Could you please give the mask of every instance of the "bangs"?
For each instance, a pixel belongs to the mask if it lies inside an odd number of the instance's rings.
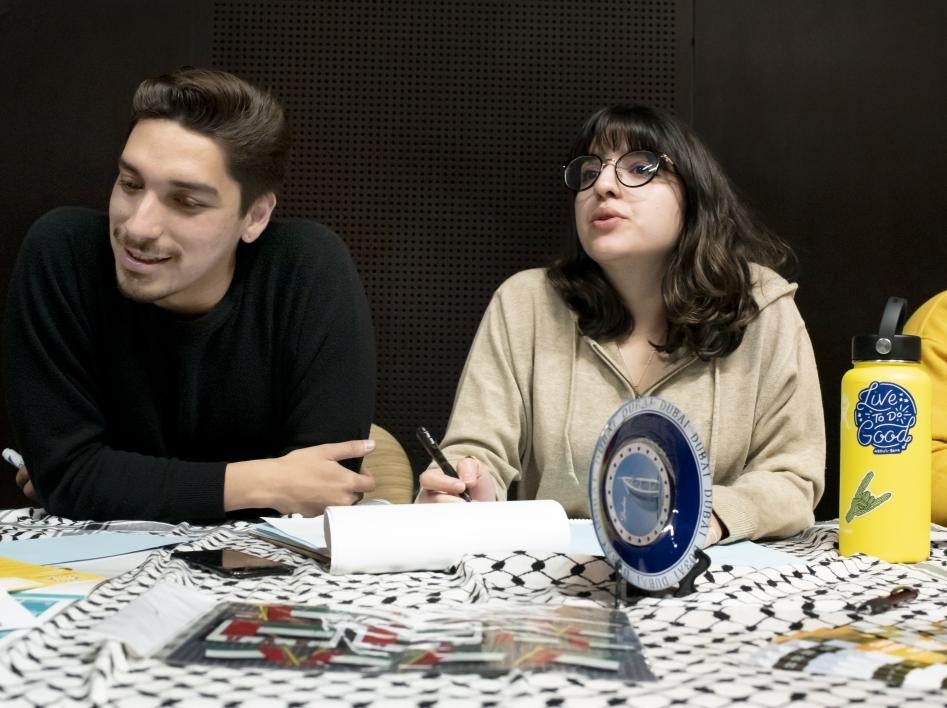
[[[619,106],[606,107],[596,112],[586,123],[582,131],[580,140],[573,152],[573,156],[593,152],[593,148],[603,151],[651,150],[658,152],[666,152],[665,141],[655,128],[656,118],[649,109],[637,106]]]

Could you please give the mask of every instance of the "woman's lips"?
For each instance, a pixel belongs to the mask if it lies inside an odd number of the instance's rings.
[[[603,229],[609,229],[618,225],[624,218],[622,215],[617,212],[604,210],[593,214],[592,223],[596,228]]]

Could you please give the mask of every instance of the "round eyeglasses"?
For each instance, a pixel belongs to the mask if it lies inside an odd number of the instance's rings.
[[[668,155],[647,150],[634,150],[626,153],[615,160],[605,160],[595,155],[582,155],[573,159],[563,167],[563,176],[566,187],[576,192],[585,190],[592,187],[607,165],[614,164],[618,181],[626,187],[634,188],[643,186],[651,181],[659,171],[662,159],[672,166],[674,162]]]

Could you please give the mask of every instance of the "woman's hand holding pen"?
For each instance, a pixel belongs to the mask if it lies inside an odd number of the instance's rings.
[[[458,461],[455,465],[459,480],[446,475],[437,465],[433,464],[420,475],[419,482],[421,489],[417,501],[422,503],[435,502],[462,502],[460,495],[465,489],[473,501],[496,501],[496,486],[492,475],[474,458],[468,457]]]

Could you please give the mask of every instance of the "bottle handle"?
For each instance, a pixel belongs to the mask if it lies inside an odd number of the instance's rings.
[[[904,318],[907,302],[905,298],[897,297],[889,297],[884,310],[879,328],[879,337],[890,339],[901,333],[904,322]]]

